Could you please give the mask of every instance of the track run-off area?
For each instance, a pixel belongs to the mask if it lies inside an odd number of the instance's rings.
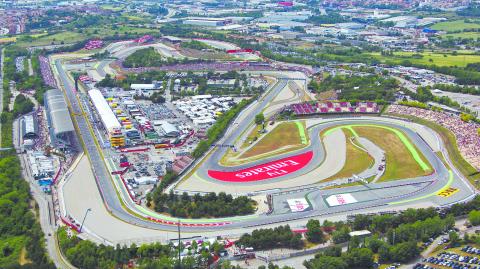
[[[51,62],[59,84],[65,93],[85,155],[60,187],[63,199],[63,213],[79,221],[87,208],[93,208],[92,215],[85,224],[86,237],[98,242],[110,244],[120,243],[164,241],[176,238],[177,222],[181,222],[183,237],[198,236],[239,235],[259,227],[269,227],[287,223],[294,227],[303,226],[309,218],[345,219],[347,215],[362,213],[404,209],[410,207],[445,206],[472,198],[476,192],[451,164],[442,142],[434,131],[423,126],[398,119],[371,116],[357,117],[297,119],[295,123],[300,134],[302,147],[289,151],[233,166],[225,166],[220,164],[229,147],[214,147],[200,159],[174,184],[167,191],[195,193],[219,192],[256,197],[271,197],[271,210],[246,216],[212,219],[180,219],[157,213],[132,201],[125,189],[111,173],[108,161],[104,159],[103,153],[70,78],[59,59],[53,58]],[[356,131],[357,127],[380,128],[394,133],[402,142],[416,163],[427,173],[420,176],[365,184],[347,185],[349,178],[330,179],[343,168],[346,163],[355,161],[346,156],[347,137],[341,129],[348,129],[356,137],[361,137]],[[270,71],[275,80],[263,95],[242,111],[235,119],[217,144],[234,145],[251,127],[256,115],[264,111],[274,103],[275,98],[288,88],[290,83],[296,80],[283,73]],[[299,198],[307,199],[309,207],[300,212],[292,212],[286,201]],[[450,188],[457,190],[448,196],[438,194]],[[299,100],[289,99],[284,105]],[[68,195],[75,192],[76,197]]]

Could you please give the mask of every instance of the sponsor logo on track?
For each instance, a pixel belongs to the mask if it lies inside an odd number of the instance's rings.
[[[337,194],[329,196],[326,200],[330,207],[331,206],[337,206],[349,204],[354,203],[358,202],[357,201],[352,195],[347,193],[348,194]]]
[[[211,170],[208,171],[208,175],[212,178],[223,181],[232,182],[247,182],[265,180],[287,175],[299,170],[307,165],[311,160],[313,156],[313,151],[307,151],[309,152],[267,163],[236,171],[227,172]]]
[[[450,187],[446,189],[437,193],[438,196],[445,197],[445,198],[448,197],[452,196],[454,194],[459,191],[459,189]]]
[[[300,198],[296,199],[291,199],[287,200],[287,202],[291,210],[291,212],[295,213],[296,212],[302,212],[309,208],[309,205],[305,198]]]

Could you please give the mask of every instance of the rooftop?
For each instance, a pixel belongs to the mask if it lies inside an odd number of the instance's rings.
[[[50,117],[53,130],[56,135],[68,132],[74,132],[74,127],[72,121],[70,117],[67,105],[64,98],[63,93],[57,89],[53,89],[46,92],[44,96],[44,102]]]

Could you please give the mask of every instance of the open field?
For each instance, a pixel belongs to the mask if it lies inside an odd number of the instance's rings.
[[[480,173],[466,161],[463,158],[458,149],[455,137],[453,133],[449,130],[435,123],[411,116],[400,115],[394,114],[396,116],[406,118],[412,120],[412,121],[426,126],[432,129],[438,133],[443,140],[451,161],[456,168],[475,186],[477,187],[479,186],[475,182],[480,179]]]
[[[346,129],[342,129],[342,130],[347,138],[346,149],[346,161],[344,166],[341,171],[340,171],[332,177],[323,181],[328,181],[342,178],[346,178],[350,177],[354,174],[358,174],[363,171],[364,171],[373,165],[374,161],[372,157],[366,152],[362,150],[353,144],[350,138],[354,136],[351,130]],[[345,186],[351,186],[350,184]]]
[[[457,38],[468,39],[475,39],[480,38],[480,32],[463,32],[459,33],[454,33],[442,35],[442,37],[448,38],[452,38],[457,39]]]
[[[157,31],[154,29],[145,28],[122,25],[117,28],[107,27],[101,26],[103,27],[92,27],[88,28],[84,31],[87,35],[92,36],[102,37],[103,36],[110,36],[118,32],[119,35],[130,33],[142,34],[153,33]]]
[[[127,33],[133,34],[131,33],[142,35],[140,34],[154,33],[156,29],[141,28],[137,27],[125,26],[120,26],[114,29],[109,26],[100,26],[98,27],[91,27],[84,29],[82,33],[77,32],[73,31],[68,31],[51,34],[31,35],[22,37],[17,40],[17,44],[24,47],[31,46],[41,46],[55,44],[69,44],[78,42],[89,39],[97,38],[101,38],[107,36],[112,36],[116,33],[120,35],[129,34]]]
[[[480,28],[480,24],[474,23],[465,23],[464,20],[457,20],[453,21],[441,22],[435,24],[430,28],[434,30],[445,31],[449,32],[450,31],[461,31],[465,29],[478,29]]]
[[[464,67],[470,63],[480,62],[480,55],[466,54],[462,54],[456,55],[440,53],[430,52],[417,53],[409,52],[395,52],[393,56],[384,56],[379,53],[371,53],[370,55],[378,60],[382,62],[391,61],[399,64],[404,61],[407,60],[415,64],[429,65],[433,64],[439,66],[453,66]],[[418,54],[424,57],[414,57],[413,54]]]
[[[122,17],[127,19],[131,21],[143,21],[147,18],[144,17],[142,17],[132,14],[134,13],[124,13],[123,12]]]
[[[61,44],[62,42],[66,44],[78,42],[86,39],[85,35],[76,32],[66,31],[65,32],[61,32],[49,35],[44,35],[36,37],[32,36],[28,36],[22,37],[17,40],[17,45],[25,47],[30,46],[41,46],[55,44]]]
[[[115,5],[111,4],[104,4],[106,5],[101,5],[101,8],[106,10],[119,11],[123,10],[125,7],[124,5],[120,5],[116,4]]]
[[[360,137],[365,137],[377,145],[385,151],[386,163],[386,170],[383,176],[379,180],[379,182],[399,179],[412,178],[429,174],[432,169],[425,171],[415,159],[400,138],[393,132],[386,129],[373,127],[355,126],[354,129]],[[425,157],[416,149],[419,154],[421,159],[426,162]]]
[[[0,38],[0,43],[4,43],[15,42],[17,38],[15,37],[2,37],[4,38]]]
[[[263,154],[279,149],[284,148],[295,149],[299,148],[303,146],[301,132],[305,133],[304,128],[305,128],[304,123],[289,122],[285,122],[280,124],[269,133],[264,136],[259,142],[240,156],[243,158],[247,158]],[[300,130],[300,126],[302,126],[303,130]]]

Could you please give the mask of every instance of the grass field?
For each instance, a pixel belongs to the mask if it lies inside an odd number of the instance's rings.
[[[49,35],[44,35],[36,37],[34,36],[28,36],[22,37],[17,40],[17,45],[24,47],[33,46],[41,46],[53,44],[62,44],[60,43],[68,44],[78,42],[86,39],[86,35],[77,32],[65,31],[66,32],[61,32]]]
[[[95,27],[87,28],[84,32],[89,35],[92,35],[100,37],[103,36],[110,36],[117,32],[121,35],[124,34],[129,33],[144,34],[158,32],[154,29],[144,28],[137,27],[127,26],[123,25],[125,26],[119,26],[118,28],[106,27]]]
[[[411,119],[414,122],[424,125],[432,129],[438,133],[443,141],[449,155],[450,159],[453,164],[472,184],[478,188],[478,186],[475,182],[480,180],[480,173],[466,161],[463,158],[458,149],[456,140],[454,134],[449,130],[435,123],[415,117],[402,115],[392,114],[395,116]]]
[[[104,4],[106,5],[101,5],[101,8],[107,10],[116,11],[120,11],[124,9],[126,7],[123,5],[114,4],[116,5],[106,4]]]
[[[278,149],[285,148],[295,149],[299,148],[303,146],[302,141],[301,133],[296,122],[285,122],[280,124],[267,134],[255,145],[242,154],[240,158],[247,158],[270,152]],[[305,128],[304,123],[300,124]]]
[[[435,24],[430,28],[434,30],[445,31],[461,31],[465,29],[478,29],[480,28],[480,24],[472,23],[465,23],[464,20],[454,20],[456,21],[452,21],[440,22]]]
[[[369,55],[373,57],[382,62],[391,61],[400,65],[403,61],[407,60],[415,64],[430,65],[434,64],[440,66],[452,66],[465,67],[467,64],[472,63],[480,62],[480,55],[464,54],[455,55],[449,54],[430,52],[417,53],[422,55],[424,57],[418,58],[412,56],[416,53],[410,52],[397,52],[392,56],[384,56],[379,53],[370,53]]]
[[[123,17],[131,21],[143,21],[147,18],[144,17],[141,17],[133,14],[127,13],[123,13],[122,16]]]
[[[107,36],[112,36],[116,33],[123,35],[129,33],[134,33],[140,35],[142,34],[153,33],[157,31],[154,29],[126,26],[120,26],[117,28],[113,28],[110,26],[99,26],[97,27],[91,27],[83,29],[82,33],[74,31],[66,31],[53,34],[30,35],[22,37],[17,40],[17,45],[24,47],[31,46],[43,46],[53,44],[70,44],[78,42],[89,39],[97,38],[101,38]]]
[[[386,169],[384,175],[379,180],[379,182],[399,179],[403,179],[416,177],[426,175],[432,172],[430,168],[426,172],[414,158],[408,148],[401,140],[398,135],[388,129],[373,127],[355,126],[354,129],[358,134],[360,136],[368,139],[385,151],[386,163]],[[427,162],[425,158],[417,148],[416,151],[420,154],[420,158],[425,162]]]
[[[448,38],[452,38],[457,39],[457,38],[468,39],[475,39],[480,38],[480,32],[463,32],[459,33],[455,33],[442,35],[442,37]]]
[[[263,133],[259,133],[259,132],[262,128],[262,126],[260,125],[255,125],[255,126],[251,131],[244,142],[241,146],[241,149],[247,148],[250,144],[251,142],[253,143],[256,136],[258,140],[262,135],[263,137]]]
[[[15,42],[17,38],[15,37],[2,37],[4,38],[0,38],[0,44],[3,43]]]
[[[373,158],[369,155],[366,151],[362,150],[353,144],[350,138],[354,136],[351,130],[346,129],[342,129],[347,139],[346,152],[346,161],[344,167],[336,174],[334,176],[322,181],[329,181],[337,179],[344,178],[352,177],[352,175],[357,174],[364,171],[372,166],[374,162]]]

